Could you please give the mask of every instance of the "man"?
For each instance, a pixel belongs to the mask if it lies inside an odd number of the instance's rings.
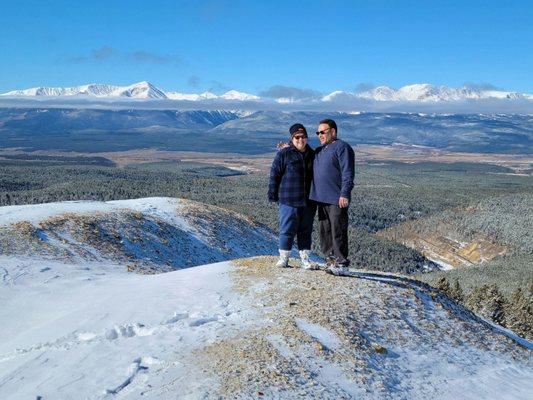
[[[294,124],[289,129],[291,140],[289,145],[278,152],[273,161],[270,173],[270,177],[268,197],[270,201],[279,203],[279,222],[280,226],[279,245],[279,259],[276,264],[277,267],[288,267],[289,256],[296,236],[301,262],[301,267],[305,269],[316,269],[310,261],[311,237],[314,217],[316,210],[316,206],[308,200],[312,179],[314,152],[307,143],[308,139],[306,128],[301,124]]]
[[[354,185],[354,170],[355,158],[353,149],[345,142],[337,138],[338,129],[334,120],[324,119],[319,124],[317,134],[322,145],[315,150],[312,187],[310,194],[310,199],[318,202],[319,229],[322,252],[326,258],[327,272],[338,275],[348,272],[350,262],[348,258],[348,208],[351,197],[351,191]]]

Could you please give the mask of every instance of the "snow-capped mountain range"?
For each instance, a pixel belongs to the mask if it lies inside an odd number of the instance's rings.
[[[199,94],[192,93],[166,92],[150,83],[144,81],[127,86],[119,86],[104,84],[89,84],[80,86],[68,87],[37,87],[21,90],[11,91],[0,95],[2,96],[25,97],[66,97],[70,96],[96,98],[101,98],[166,99],[186,101],[190,101],[213,100],[217,99],[242,101],[259,100],[259,97],[251,94],[231,90],[219,96],[210,92],[206,92]]]
[[[344,98],[354,97],[374,101],[389,101],[428,102],[451,101],[476,100],[487,99],[508,99],[515,100],[522,99],[533,100],[533,95],[506,91],[474,89],[467,87],[453,88],[445,86],[437,86],[429,84],[414,84],[395,89],[385,86],[380,86],[370,90],[358,93],[352,93],[340,91],[336,91],[322,98],[322,101],[332,101],[339,97]]]
[[[168,92],[161,89],[148,82],[144,81],[127,86],[119,86],[97,83],[71,87],[37,87],[21,90],[11,91],[0,95],[6,97],[57,97],[109,99],[166,99],[191,102],[208,101],[250,101],[254,102],[263,101],[272,101],[283,104],[305,102],[342,102],[358,100],[374,102],[418,102],[429,103],[492,99],[503,100],[533,100],[533,94],[529,94],[507,91],[478,89],[467,87],[454,88],[429,84],[417,84],[409,85],[396,89],[386,86],[381,86],[362,92],[335,91],[322,97],[301,99],[287,97],[273,98],[262,98],[256,95],[233,90],[228,91],[220,96],[208,91],[200,94],[194,93]]]

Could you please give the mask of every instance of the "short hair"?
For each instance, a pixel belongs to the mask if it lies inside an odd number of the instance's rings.
[[[319,124],[326,124],[331,128],[335,129],[335,132],[338,133],[337,125],[335,121],[331,119],[324,119],[320,121]]]

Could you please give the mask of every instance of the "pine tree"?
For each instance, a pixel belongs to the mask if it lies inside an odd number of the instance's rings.
[[[436,284],[437,289],[438,289],[442,292],[448,296],[449,296],[450,290],[450,285],[446,277],[443,276],[439,278]]]
[[[448,296],[455,300],[456,302],[460,302],[460,303],[464,301],[464,297],[462,289],[457,278],[456,278],[453,285],[450,289]]]
[[[510,329],[519,335],[531,340],[533,338],[532,325],[533,317],[532,296],[524,295],[523,291],[519,287],[510,297],[508,302],[506,303],[505,312],[505,319],[506,327]]]
[[[505,322],[505,301],[501,293],[495,284],[490,285],[484,285],[473,290],[468,296],[465,303],[468,308],[481,316],[503,326]]]

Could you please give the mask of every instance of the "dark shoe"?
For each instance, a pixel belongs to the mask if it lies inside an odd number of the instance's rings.
[[[330,267],[335,265],[336,263],[336,257],[332,256],[327,256],[326,259],[326,267]]]
[[[350,272],[349,268],[347,264],[336,264],[327,268],[326,267],[326,272],[329,274],[337,276],[346,276],[350,274]]]

